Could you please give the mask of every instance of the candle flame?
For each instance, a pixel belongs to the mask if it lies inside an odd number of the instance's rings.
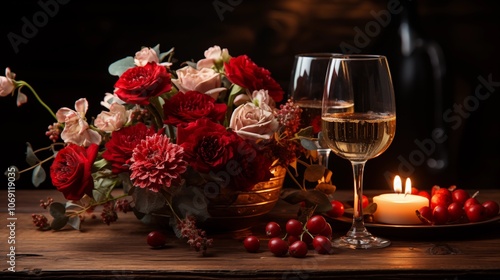
[[[407,178],[405,184],[405,194],[411,194],[412,188],[411,182],[410,178]]]
[[[393,187],[395,192],[397,193],[401,193],[402,191],[402,183],[401,179],[399,175],[396,175],[394,179]]]

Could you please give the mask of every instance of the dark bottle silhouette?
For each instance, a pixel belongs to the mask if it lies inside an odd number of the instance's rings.
[[[447,145],[448,135],[443,118],[443,113],[445,101],[445,83],[446,69],[444,56],[441,47],[435,42],[424,38],[419,29],[416,1],[401,0],[401,12],[392,15],[388,24],[367,51],[387,56],[391,70],[396,97],[397,122],[396,135],[394,140],[387,152],[383,155],[385,160],[391,159],[391,165],[387,171],[408,177],[417,177],[421,183],[431,184],[433,175],[441,175],[448,171],[449,161]],[[387,180],[388,173],[382,170]]]

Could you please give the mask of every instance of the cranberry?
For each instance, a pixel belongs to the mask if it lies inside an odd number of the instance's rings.
[[[437,206],[433,208],[432,213],[434,224],[445,224],[448,220],[449,217],[448,212],[448,206],[442,205],[437,205]]]
[[[328,211],[325,213],[329,216],[335,218],[341,217],[344,213],[345,212],[345,208],[343,203],[337,200],[331,200],[331,204],[332,208]]]
[[[329,254],[331,250],[332,246],[330,239],[322,235],[319,235],[315,236],[312,243],[315,250],[320,254]]]
[[[479,204],[472,204],[465,208],[464,209],[467,217],[470,222],[478,222],[482,221],[486,219],[486,209],[483,205],[478,203]]]
[[[155,248],[160,248],[164,246],[165,246],[167,240],[165,235],[160,231],[155,230],[155,231],[150,232],[147,237],[147,244],[152,247]]]
[[[327,238],[331,239],[333,233],[331,225],[328,222],[322,232],[319,233],[319,235],[321,235]]]
[[[429,192],[424,190],[420,191],[419,192],[417,195],[425,197],[429,200],[430,203],[431,197],[431,196]]]
[[[369,200],[367,196],[366,195],[362,195],[362,207],[363,209],[367,207],[369,204]]]
[[[465,212],[464,212],[462,204],[461,204],[458,202],[452,202],[447,208],[450,222],[454,222],[459,220],[464,216]]]
[[[420,216],[419,217],[421,221],[425,224],[431,224],[433,223],[433,219],[432,210],[429,206],[424,206],[419,209]]]
[[[298,240],[300,241],[296,241],[291,245],[290,245],[288,250],[289,254],[293,257],[301,258],[306,256],[308,251],[307,245],[305,242]]]
[[[267,237],[278,237],[280,234],[281,236],[281,228],[279,224],[275,222],[268,222],[265,229]]]
[[[470,196],[468,192],[466,190],[462,189],[455,189],[452,193],[452,200],[461,204],[462,205],[464,205],[466,200],[470,198]]]
[[[289,219],[286,224],[286,232],[290,235],[299,236],[303,231],[303,223],[296,219]]]
[[[260,248],[260,242],[259,238],[253,235],[249,235],[251,236],[248,236],[244,239],[243,244],[245,248],[248,252],[253,252],[251,253],[258,252]]]
[[[268,248],[272,254],[273,253],[276,256],[280,257],[286,255],[288,251],[288,246],[287,242],[282,239],[278,237],[274,237],[270,239],[268,243]]]
[[[327,223],[324,217],[320,215],[315,215],[308,219],[307,224],[306,222],[306,227],[309,232],[314,235],[319,233],[322,232]]]
[[[498,203],[494,201],[490,200],[487,200],[482,203],[483,206],[486,210],[486,217],[489,218],[487,219],[492,218],[498,215],[500,208]]]
[[[471,205],[476,204],[480,204],[478,200],[474,197],[471,197],[469,198],[465,201],[463,205],[464,207],[464,209],[469,208]]]
[[[451,196],[447,195],[443,193],[438,193],[436,190],[436,192],[431,198],[430,205],[431,209],[434,209],[436,206],[441,205],[447,207],[452,202],[451,200]]]

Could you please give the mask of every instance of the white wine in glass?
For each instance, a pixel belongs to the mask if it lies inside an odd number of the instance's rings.
[[[346,235],[334,240],[333,246],[339,248],[365,249],[386,247],[392,244],[389,240],[372,235],[366,228],[364,223],[362,203],[363,187],[363,173],[366,161],[382,154],[390,145],[395,135],[396,127],[396,116],[395,99],[391,76],[387,60],[384,56],[372,55],[344,55],[343,57],[331,57],[328,70],[322,104],[322,139],[335,154],[350,161],[353,167],[354,187],[354,210],[352,226]],[[352,108],[349,112],[338,112],[338,104],[343,104]]]
[[[295,103],[302,109],[301,120],[301,128],[311,127],[316,138],[321,130],[321,119],[322,101],[326,75],[328,68],[330,58],[340,54],[330,53],[305,53],[295,55],[293,68],[290,81],[290,97],[294,99]],[[328,169],[330,150],[323,142],[317,140],[316,144],[319,160],[319,164]]]

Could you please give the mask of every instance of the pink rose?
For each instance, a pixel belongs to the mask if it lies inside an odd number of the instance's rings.
[[[237,133],[241,138],[246,139],[254,140],[261,139],[270,139],[279,126],[279,124],[269,106],[258,107],[253,103],[248,102],[237,107],[232,114],[229,127]]]
[[[86,120],[85,115],[88,109],[88,103],[85,98],[81,98],[75,102],[75,107],[76,111],[70,109],[65,107],[58,110],[56,114],[57,120],[60,123],[64,123],[64,128],[61,134],[61,139],[63,139],[65,143],[73,143],[82,146],[86,147],[93,143],[98,145],[101,141],[101,135],[97,132],[91,129],[90,128]]]
[[[6,68],[5,72],[5,76],[0,76],[0,97],[4,97],[14,92],[15,87],[13,79],[14,79],[15,75],[11,73],[9,68]]]
[[[216,100],[220,92],[221,92],[227,89],[221,86],[221,79],[220,74],[209,68],[203,68],[200,70],[194,68],[190,66],[186,66],[176,71],[178,78],[176,79],[172,79],[172,81],[179,91],[184,92],[193,91],[197,91],[211,96]]]
[[[128,122],[131,112],[126,110],[125,106],[117,103],[114,103],[110,105],[109,112],[103,111],[97,116],[94,122],[95,126],[99,129],[106,132],[110,132],[115,131],[120,129]]]
[[[197,62],[197,69],[206,68],[211,68],[215,66],[217,67],[218,65],[222,66],[224,62],[228,62],[231,57],[228,52],[227,48],[222,49],[218,46],[216,45],[212,47],[211,47],[204,52],[205,58],[206,59],[202,59]]]
[[[143,47],[140,51],[136,52],[134,59],[134,61],[135,65],[140,66],[145,66],[147,63],[152,62],[159,63],[159,59],[157,54],[155,50],[151,48],[147,47]]]

